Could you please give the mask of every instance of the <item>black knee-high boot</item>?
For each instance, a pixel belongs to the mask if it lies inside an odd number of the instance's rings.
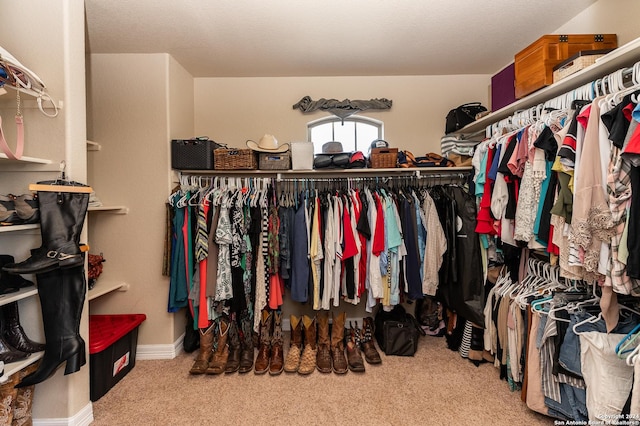
[[[6,272],[18,274],[42,273],[60,268],[69,268],[79,266],[84,264],[80,243],[80,236],[88,207],[89,193],[38,191],[41,229],[42,247],[32,250],[31,257],[19,263],[7,264],[3,268]],[[85,186],[75,182],[73,186]]]
[[[86,282],[83,265],[75,268],[58,269],[36,275],[42,312],[45,340],[45,351],[44,356],[37,370],[23,379],[16,387],[25,387],[39,383],[47,379],[66,361],[65,375],[76,372],[86,363],[85,342],[80,335],[79,328],[86,290]]]

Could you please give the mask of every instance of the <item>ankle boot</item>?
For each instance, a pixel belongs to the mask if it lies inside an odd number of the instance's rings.
[[[332,370],[332,362],[330,346],[328,311],[322,311],[317,316],[318,334],[316,363],[318,371],[325,373],[330,373]]]
[[[364,372],[365,370],[364,361],[361,353],[359,348],[360,338],[360,334],[357,323],[357,321],[355,330],[350,321],[349,326],[349,333],[346,345],[346,349],[348,365],[350,370],[354,372]]]
[[[87,210],[89,197],[89,193],[59,192],[52,192],[40,191],[38,195],[40,215],[42,247],[32,251],[31,257],[24,261],[16,264],[5,265],[3,270],[16,274],[42,273],[61,268],[70,268],[84,266],[84,258],[79,241]],[[74,186],[85,186],[73,182]],[[49,184],[54,182],[40,182],[45,184]]]
[[[255,347],[254,349],[253,338],[252,322],[248,315],[241,320],[242,333],[241,334],[241,348],[239,369],[239,373],[247,373],[253,369]]]
[[[284,366],[284,372],[293,373],[297,372],[300,364],[300,359],[302,351],[302,318],[297,317],[291,314],[290,319],[291,336],[289,349]]]
[[[314,317],[313,319],[305,315],[302,318],[301,324],[302,323],[304,330],[305,343],[297,373],[304,375],[311,374],[316,368],[317,345],[316,340],[316,320]]]
[[[6,294],[16,292],[22,288],[35,285],[34,283],[23,278],[22,276],[8,273],[2,268],[6,265],[14,264],[15,260],[13,256],[9,255],[0,254],[0,294]]]
[[[6,342],[18,350],[27,353],[33,353],[42,351],[46,348],[44,344],[34,342],[28,338],[21,325],[19,319],[18,302],[14,302],[6,305],[2,306],[2,336]]]
[[[5,425],[11,425],[13,420],[13,406],[17,397],[18,389],[13,388],[19,380],[19,373],[15,373],[10,376],[6,382],[0,385],[0,424]]]
[[[18,196],[10,195],[13,198],[16,212],[21,221],[21,224],[31,224],[38,223],[40,219],[39,208],[39,204],[37,194],[23,194]]]
[[[348,370],[348,366],[344,349],[344,333],[346,318],[346,313],[344,312],[333,317],[331,332],[331,353],[333,372],[337,374],[345,374]]]
[[[18,389],[14,405],[13,406],[13,417],[12,426],[32,426],[32,407],[35,385],[30,386]],[[34,363],[22,370],[18,374],[20,379],[28,375],[37,370],[38,364]]]
[[[206,371],[207,374],[222,374],[225,370],[229,353],[229,348],[227,343],[229,328],[229,321],[222,317],[219,320],[219,331],[216,348],[213,354],[213,356]]]
[[[87,289],[83,266],[72,268],[58,269],[44,273],[37,274],[38,289],[43,321],[45,342],[45,352],[42,360],[37,370],[22,380],[16,387],[24,387],[39,383],[49,378],[66,360],[65,375],[78,371],[86,362],[85,341],[80,335],[79,328],[85,296]]]
[[[241,345],[237,325],[237,323],[234,318],[229,325],[229,335],[228,339],[229,345],[229,354],[226,365],[225,369],[225,373],[229,374],[238,371],[240,363]]]
[[[375,343],[373,337],[374,330],[373,327],[373,317],[367,317],[363,319],[363,325],[361,339],[361,346],[366,362],[370,364],[380,364],[382,360],[375,346]]]
[[[270,375],[279,375],[283,370],[284,365],[283,342],[283,337],[281,324],[282,316],[281,310],[273,313],[273,330],[271,342],[271,354],[269,366],[269,371]]]
[[[198,354],[189,372],[194,375],[205,374],[212,356],[213,354],[213,347],[215,324],[214,322],[206,329],[199,329],[199,335],[200,345]]]
[[[271,354],[271,332],[273,316],[272,312],[263,309],[261,316],[262,315],[260,323],[260,339],[257,357],[255,361],[254,370],[255,374],[265,374],[269,369]]]
[[[17,213],[15,207],[14,200],[11,196],[0,195],[0,225],[14,225],[21,224],[22,222]]]

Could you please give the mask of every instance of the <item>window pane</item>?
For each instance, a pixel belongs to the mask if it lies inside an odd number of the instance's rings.
[[[357,149],[355,150],[360,150],[366,154],[370,146],[371,142],[379,138],[378,128],[369,124],[363,123],[357,123],[356,127],[357,133]]]
[[[321,153],[322,149],[322,145],[327,142],[333,140],[332,131],[332,123],[325,123],[311,128],[311,140],[314,144],[314,153]]]
[[[309,140],[314,144],[314,153],[321,153],[323,144],[329,141],[341,141],[344,151],[354,151],[359,150],[365,152],[369,149],[371,142],[379,138],[383,138],[383,123],[379,121],[360,116],[346,117],[343,121],[337,117],[328,117],[308,123],[308,134]]]
[[[334,123],[334,130],[335,140],[341,142],[345,152],[355,151],[355,122],[346,122],[343,124],[339,122]]]

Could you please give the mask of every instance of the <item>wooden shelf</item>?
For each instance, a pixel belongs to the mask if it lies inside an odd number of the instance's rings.
[[[125,206],[89,206],[88,209],[89,212],[105,212],[115,214],[128,214],[129,212],[129,208]]]
[[[40,225],[38,224],[27,224],[23,225],[14,225],[0,226],[0,233],[7,232],[13,232],[29,230],[39,229]]]
[[[414,167],[412,168],[389,168],[375,169],[371,168],[351,169],[325,169],[303,170],[176,170],[181,173],[191,175],[208,175],[250,177],[270,177],[285,178],[298,176],[303,178],[324,177],[354,177],[358,176],[373,177],[383,175],[387,176],[395,174],[400,175],[415,175],[417,176],[435,174],[447,174],[464,173],[472,170],[472,167]]]
[[[11,363],[5,364],[4,369],[0,378],[0,383],[6,382],[11,375],[17,372],[34,363],[43,357],[44,352],[38,352],[31,355],[23,360]]]
[[[4,305],[24,299],[38,294],[37,288],[35,285],[30,287],[22,288],[17,292],[0,295],[0,306]]]
[[[129,288],[129,284],[122,282],[118,282],[102,281],[98,280],[95,285],[92,289],[88,291],[87,297],[89,301],[93,300],[106,294],[110,293],[114,291],[127,291]]]
[[[101,145],[98,143],[93,141],[87,140],[86,142],[88,151],[100,151],[101,149]]]
[[[16,160],[12,159],[9,159],[6,154],[2,153],[0,153],[0,160],[18,163],[41,164],[52,164],[52,161],[49,159],[45,159],[33,157],[23,156],[22,155],[21,159]]]
[[[558,82],[544,88],[491,113],[484,117],[469,124],[453,134],[471,134],[479,132],[488,126],[511,115],[515,112],[529,108],[561,95],[620,69],[629,67],[640,60],[640,37],[614,50],[608,54],[598,59],[595,64],[573,74]]]

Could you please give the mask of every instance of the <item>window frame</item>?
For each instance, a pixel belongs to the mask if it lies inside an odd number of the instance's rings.
[[[343,119],[339,117],[332,115],[313,120],[307,123],[307,141],[313,142],[311,139],[312,129],[318,126],[332,123],[332,137],[335,133],[334,129],[335,123],[354,122],[355,137],[356,149],[364,152],[368,150],[369,146],[361,147],[357,147],[357,124],[360,123],[376,127],[378,135],[377,139],[384,139],[384,122],[370,117],[362,116],[355,114]],[[315,142],[314,144],[314,152],[316,151]],[[324,141],[321,143],[325,143],[329,141]]]

